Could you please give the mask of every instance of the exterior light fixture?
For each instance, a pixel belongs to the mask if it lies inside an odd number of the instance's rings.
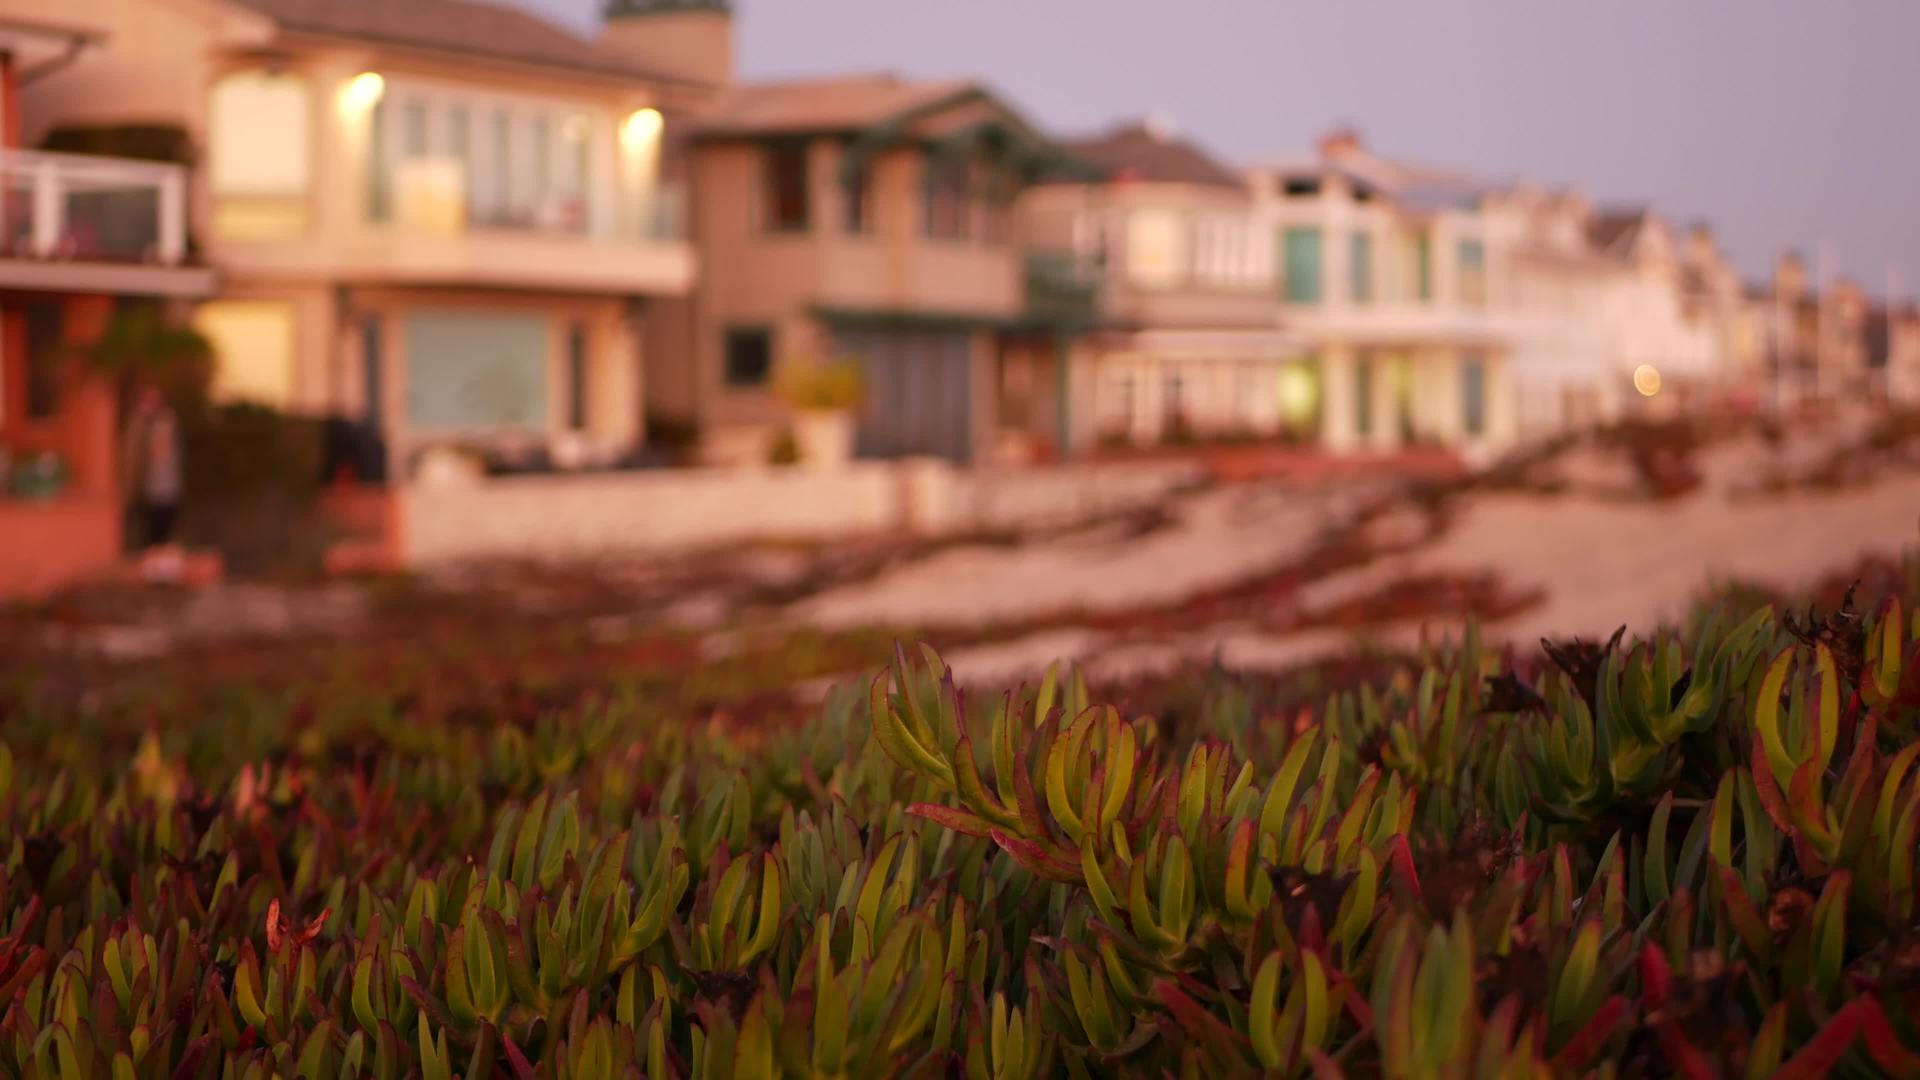
[[[343,92],[342,102],[351,109],[359,111],[369,110],[379,103],[384,94],[385,84],[384,77],[377,73],[368,71],[357,75],[348,82]]]
[[[1649,364],[1643,364],[1635,369],[1632,378],[1636,391],[1645,397],[1652,398],[1660,392],[1662,385],[1662,377],[1657,368]]]
[[[630,147],[643,147],[648,145],[659,136],[664,124],[663,116],[658,109],[649,107],[637,110],[628,116],[624,122],[621,129],[622,141]]]

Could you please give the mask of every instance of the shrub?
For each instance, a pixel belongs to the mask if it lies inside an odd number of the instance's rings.
[[[790,429],[783,428],[775,436],[768,450],[768,462],[773,465],[782,466],[797,464],[801,458],[801,452],[796,437]]]
[[[12,713],[0,757],[0,1070],[9,1075],[402,1077],[1254,1075],[1469,1076],[1617,1073],[1912,1075],[1917,1067],[1914,840],[1920,825],[1920,634],[1898,603],[1819,619],[1704,613],[1686,635],[1549,645],[1547,665],[1505,666],[1469,633],[1331,693],[1320,708],[1267,716],[1231,685],[1208,697],[1195,722],[1129,718],[1068,671],[985,702],[964,698],[935,652],[903,652],[865,687],[831,696],[812,725],[745,730],[648,715],[620,699],[477,714],[428,712],[398,663],[389,688],[329,680],[306,701],[233,698],[149,728],[162,694],[127,710]]]
[[[866,386],[863,370],[858,362],[853,360],[842,360],[823,365],[807,361],[782,366],[778,376],[775,390],[780,399],[790,407],[801,411],[843,411],[857,408],[864,402]]]

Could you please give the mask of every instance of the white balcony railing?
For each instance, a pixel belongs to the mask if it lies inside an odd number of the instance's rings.
[[[186,173],[181,165],[114,158],[20,150],[0,150],[0,258],[178,266],[186,259]]]
[[[555,192],[538,199],[488,200],[484,204],[474,198],[465,164],[458,159],[425,157],[398,162],[388,177],[391,205],[388,219],[405,229],[427,233],[454,234],[470,230],[493,230],[533,236],[573,237],[619,244],[641,244],[682,241],[686,238],[684,189],[677,184],[656,184],[609,199],[594,200],[589,194]]]

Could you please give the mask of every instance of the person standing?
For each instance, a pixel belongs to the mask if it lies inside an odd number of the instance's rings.
[[[126,446],[127,487],[134,500],[143,549],[170,548],[173,544],[183,484],[181,441],[177,416],[159,391],[151,386],[142,389],[136,402]]]

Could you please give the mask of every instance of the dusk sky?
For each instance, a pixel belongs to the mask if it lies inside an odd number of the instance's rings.
[[[1794,245],[1881,294],[1893,265],[1903,299],[1920,292],[1920,0],[1610,0],[1604,3],[1460,0],[742,0],[738,41],[744,78],[886,69],[913,76],[978,76],[1057,134],[1087,133],[1123,119],[1158,113],[1224,156],[1244,160],[1290,155],[1335,123],[1352,123],[1382,153],[1584,189],[1601,204],[1650,202],[1681,223],[1708,217],[1743,270],[1760,277],[1780,247]],[[590,26],[599,0],[517,0],[581,27]]]

